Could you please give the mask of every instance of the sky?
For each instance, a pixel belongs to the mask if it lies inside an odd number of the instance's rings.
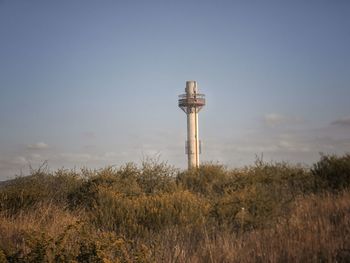
[[[89,168],[98,169],[110,165],[120,166],[128,162],[140,163],[146,158],[157,158],[183,170],[187,164],[184,147],[186,138],[186,116],[177,105],[178,95],[184,93],[186,80],[196,80],[200,92],[206,94],[207,104],[199,113],[199,132],[202,143],[201,161],[219,163],[231,167],[240,167],[254,163],[258,155],[266,161],[298,163],[309,166],[320,158],[320,153],[341,155],[350,151],[350,1],[342,0],[271,1],[237,0],[196,1],[192,0],[105,1],[75,0],[50,1],[0,0],[0,181],[28,173],[29,167],[36,168],[46,161],[50,169],[64,168],[71,169]]]

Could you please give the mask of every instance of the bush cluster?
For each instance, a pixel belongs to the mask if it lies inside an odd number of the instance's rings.
[[[350,154],[347,154],[341,157],[333,155],[322,155],[320,161],[314,164],[312,170],[312,174],[317,178],[320,188],[326,188],[334,190],[340,190],[346,188],[350,186]]]
[[[164,163],[151,160],[143,162],[141,166],[129,163],[121,167],[109,167],[99,170],[82,169],[80,172],[62,169],[52,173],[47,169],[40,169],[25,177],[19,177],[0,186],[0,261],[17,262],[149,262],[168,257],[158,249],[167,244],[177,247],[179,238],[189,235],[188,247],[216,237],[218,233],[228,233],[234,236],[247,234],[272,228],[283,218],[289,218],[294,201],[311,194],[320,194],[329,190],[335,191],[347,189],[350,184],[350,154],[342,157],[332,156],[321,156],[320,160],[310,168],[284,163],[266,163],[258,159],[254,165],[238,169],[228,169],[222,165],[212,164],[204,164],[198,169],[180,171]],[[178,247],[175,252],[180,254],[182,250]]]

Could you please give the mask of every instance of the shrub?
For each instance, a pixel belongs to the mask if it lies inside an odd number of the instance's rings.
[[[228,174],[224,166],[220,165],[210,164],[203,164],[197,169],[192,169],[178,174],[177,183],[189,190],[206,196],[211,195],[216,193],[220,194],[223,190],[222,187],[228,179]]]
[[[286,163],[268,163],[258,160],[255,165],[241,169],[228,170],[224,166],[208,164],[201,166],[200,169],[187,171],[180,173],[177,179],[177,183],[183,188],[196,193],[205,198],[210,202],[210,216],[209,220],[220,226],[227,226],[236,231],[243,229],[250,229],[268,225],[274,222],[274,220],[288,209],[288,204],[301,194],[307,194],[312,192],[314,188],[314,178],[306,168],[296,166],[292,166]]]
[[[5,254],[1,248],[0,249],[0,262],[3,263],[7,263],[8,262]]]
[[[218,164],[204,164],[198,169],[180,172],[169,165],[148,159],[140,166],[130,163],[118,168],[108,167],[98,170],[82,169],[79,173],[62,169],[55,172],[40,169],[27,177],[20,177],[0,187],[0,262],[110,262],[224,262],[236,260],[240,262],[259,261],[305,261],[315,253],[314,261],[348,260],[349,232],[348,217],[349,195],[346,188],[336,195],[323,195],[319,190],[337,190],[348,187],[349,155],[343,157],[325,156],[310,169],[285,163],[266,163],[259,159],[254,165],[232,170]],[[306,242],[306,249],[300,247]]]
[[[138,168],[134,163],[129,163],[119,168],[108,167],[100,170],[89,171],[85,169],[83,172],[86,176],[84,181],[77,190],[69,195],[69,203],[72,208],[80,206],[91,208],[95,206],[96,204],[100,187],[107,188],[116,193],[119,193],[128,196],[135,196],[143,194],[154,194],[166,192],[174,192],[177,188],[175,181],[176,171],[165,163],[158,163],[152,159],[147,161],[143,162],[141,168]]]
[[[104,187],[100,187],[98,193],[98,199],[96,207],[90,213],[97,227],[108,230],[125,233],[131,236],[137,234],[141,235],[150,230],[158,232],[162,229],[172,226],[189,227],[202,223],[203,219],[206,215],[208,210],[208,205],[206,201],[187,191],[179,191],[172,193],[167,193],[148,195],[144,194],[136,196],[128,196],[114,192],[109,189]]]
[[[137,181],[143,192],[147,194],[152,194],[166,192],[172,192],[176,191],[176,187],[175,180],[177,173],[175,169],[164,162],[160,162],[156,159],[147,159],[143,161],[137,177]]]
[[[77,189],[81,182],[77,173],[73,171],[63,170],[59,170],[54,173],[50,173],[47,171],[38,170],[33,172],[30,176],[16,178],[0,189],[0,211],[7,211],[12,213],[16,213],[21,210],[31,208],[36,204],[42,202],[53,202],[57,204],[66,203],[69,194]]]
[[[346,154],[345,156],[339,157],[335,155],[322,155],[320,161],[314,164],[311,171],[318,181],[319,188],[325,188],[335,190],[339,190],[350,186],[350,154]]]
[[[59,207],[51,204],[41,204],[35,206],[32,210],[16,215],[7,215],[3,213],[0,214],[0,262],[87,262],[150,262],[151,253],[148,247],[144,244],[140,244],[109,231],[102,231],[93,227],[86,219],[84,212],[72,212],[63,207]]]

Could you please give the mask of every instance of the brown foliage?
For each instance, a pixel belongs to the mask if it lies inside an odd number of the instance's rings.
[[[206,164],[195,170],[178,171],[164,163],[146,161],[139,167],[130,163],[118,168],[108,167],[101,170],[82,169],[80,173],[66,170],[52,172],[40,170],[27,177],[21,177],[0,186],[0,262],[282,262],[346,262],[350,260],[350,193],[348,189],[348,158],[324,158],[311,169],[282,163],[265,163],[259,160],[253,166],[230,170],[220,165]],[[340,173],[343,179],[334,178]],[[332,182],[337,182],[336,188]]]

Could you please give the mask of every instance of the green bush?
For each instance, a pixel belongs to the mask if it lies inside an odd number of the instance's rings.
[[[293,166],[286,163],[268,163],[258,160],[255,165],[240,169],[228,170],[224,166],[208,164],[202,165],[199,169],[186,171],[179,174],[177,178],[177,183],[183,188],[198,194],[210,202],[210,211],[208,221],[213,222],[218,225],[230,226],[230,229],[239,230],[243,227],[249,229],[273,223],[276,218],[285,212],[290,202],[294,200],[296,196],[313,192],[315,187],[314,178],[306,168],[297,166]]]
[[[322,155],[320,161],[314,164],[311,171],[317,180],[319,188],[323,188],[335,190],[339,190],[350,186],[350,154],[346,154],[345,156],[339,157],[335,155]]]
[[[90,212],[96,226],[100,228],[112,231],[121,232],[131,236],[137,234],[141,235],[151,230],[157,232],[165,228],[173,226],[189,227],[203,223],[203,217],[205,217],[208,211],[208,205],[206,201],[193,194],[188,191],[179,191],[172,193],[165,193],[148,195],[144,194],[136,196],[128,196],[111,191],[111,189],[103,187],[99,187],[97,203],[96,207]]]
[[[137,196],[143,194],[154,194],[166,192],[173,192],[177,190],[175,180],[176,174],[174,169],[165,163],[158,163],[150,159],[148,162],[143,162],[141,167],[139,169],[134,163],[129,163],[119,168],[108,167],[100,170],[91,171],[87,170],[83,170],[85,180],[75,192],[71,192],[69,196],[69,203],[72,208],[82,206],[86,208],[91,208],[95,206],[97,201],[97,195],[100,187],[105,187],[116,193],[119,193],[128,196]]]
[[[63,170],[59,170],[53,173],[38,170],[34,172],[29,176],[16,178],[0,189],[0,211],[6,211],[11,213],[15,213],[23,209],[31,208],[36,204],[42,202],[66,203],[71,192],[75,192],[81,183],[80,177],[73,171]]]
[[[220,165],[208,164],[202,164],[198,169],[194,169],[183,172],[178,174],[177,179],[177,184],[178,184],[191,191],[205,196],[209,196],[215,194],[222,194],[224,190],[223,188],[227,182],[229,178],[228,173],[224,166]]]

